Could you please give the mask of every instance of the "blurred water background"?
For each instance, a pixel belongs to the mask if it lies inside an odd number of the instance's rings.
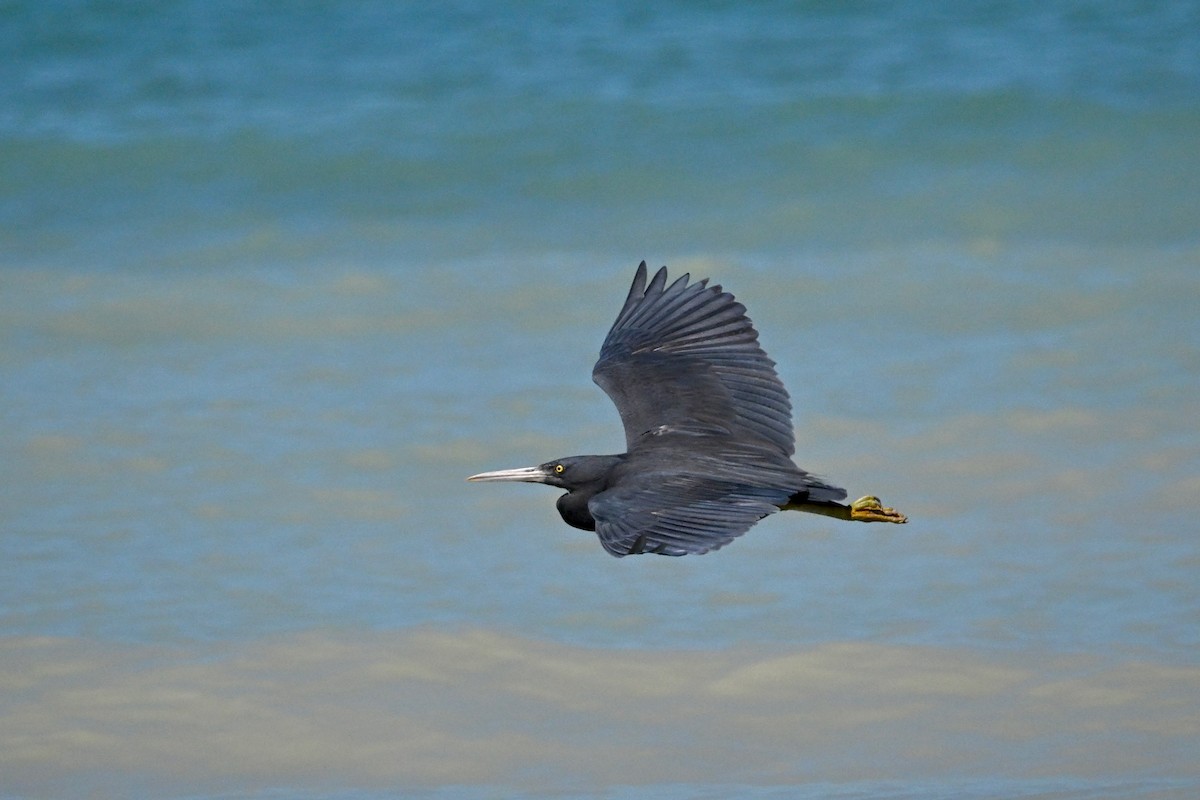
[[[1200,322],[1200,3],[644,3],[88,2],[0,2],[0,721],[0,797],[1193,797],[1200,793]],[[702,558],[609,558],[590,535],[562,526],[546,487],[465,485],[469,473],[623,448],[617,413],[588,376],[640,258],[725,285],[746,304],[794,399],[800,465],[909,513],[908,527],[854,526],[793,514],[770,517],[725,550]]]

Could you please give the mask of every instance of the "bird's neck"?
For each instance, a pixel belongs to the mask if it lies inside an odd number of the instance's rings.
[[[596,527],[596,522],[589,509],[588,504],[593,497],[609,487],[614,471],[625,458],[624,455],[586,456],[576,461],[573,470],[585,470],[586,477],[579,483],[573,486],[557,500],[556,506],[563,520],[569,525],[583,530],[594,531]]]

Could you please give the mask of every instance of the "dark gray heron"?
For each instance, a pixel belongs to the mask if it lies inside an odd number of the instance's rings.
[[[626,454],[573,456],[552,460],[537,466],[486,472],[468,477],[470,481],[517,481],[541,483],[567,490],[555,504],[566,524],[596,533],[604,549],[616,557],[645,553],[675,556],[706,553],[724,546],[764,517],[779,510],[798,510],[853,521],[903,523],[908,519],[870,495],[843,506],[847,493],[793,464],[794,442],[790,399],[742,306],[718,285],[707,286],[707,279],[690,283],[687,273],[668,285],[665,266],[648,283],[646,262],[639,265],[627,298],[605,340],[592,376],[617,406],[626,433]]]

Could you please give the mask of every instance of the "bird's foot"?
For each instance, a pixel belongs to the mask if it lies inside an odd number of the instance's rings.
[[[850,504],[850,520],[865,522],[886,522],[902,524],[907,522],[907,517],[890,507],[885,507],[877,497],[871,496],[865,496]]]

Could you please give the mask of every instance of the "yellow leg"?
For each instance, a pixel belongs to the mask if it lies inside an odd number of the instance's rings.
[[[883,506],[877,497],[865,496],[848,505],[831,502],[809,502],[805,501],[790,503],[784,506],[782,510],[794,510],[826,516],[849,521],[872,522],[886,522],[900,524],[907,523],[907,517],[891,508]]]

